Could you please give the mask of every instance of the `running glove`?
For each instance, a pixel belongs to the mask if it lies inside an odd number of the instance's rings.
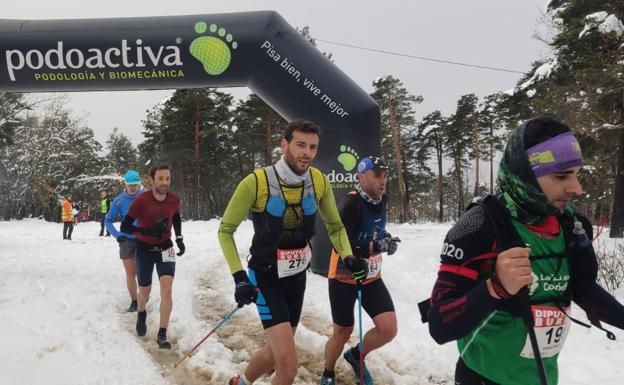
[[[235,288],[235,301],[238,305],[239,308],[256,301],[258,293],[258,289],[249,282],[248,275],[242,270],[232,274],[236,285]]]
[[[397,250],[398,246],[398,242],[402,241],[397,237],[392,237],[390,233],[386,232],[385,233],[384,237],[373,241],[373,252],[385,252],[389,255],[394,254]]]
[[[366,278],[368,271],[368,263],[365,259],[358,257],[350,256],[344,257],[344,263],[347,269],[352,273],[354,280],[358,283],[363,282]]]
[[[185,246],[183,242],[183,237],[181,236],[177,236],[175,241],[179,250],[179,251],[177,254],[177,256],[182,256],[185,252]]]

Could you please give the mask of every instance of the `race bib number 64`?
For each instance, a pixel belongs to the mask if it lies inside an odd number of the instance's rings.
[[[367,279],[371,279],[376,277],[381,273],[382,261],[383,263],[382,255],[381,253],[371,255],[368,259],[368,268]]]

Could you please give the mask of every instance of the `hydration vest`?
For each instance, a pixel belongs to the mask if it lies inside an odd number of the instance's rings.
[[[353,241],[368,242],[375,240],[384,235],[385,231],[387,216],[386,199],[385,194],[380,203],[381,206],[378,214],[371,211],[366,201],[361,197],[357,191],[349,191],[347,199],[356,199],[356,221],[357,225],[353,234],[348,235],[353,238]],[[339,275],[352,277],[352,273],[345,267],[343,262],[335,250],[332,249],[328,274],[328,278],[334,278]],[[352,243],[352,250],[355,246]]]
[[[254,233],[250,250],[251,258],[248,265],[257,270],[275,272],[276,253],[277,249],[293,249],[305,247],[315,233],[315,219],[318,206],[325,190],[325,179],[321,171],[311,166],[308,175],[302,185],[288,186],[281,183],[274,166],[254,170],[257,183],[256,200],[252,209],[252,218]]]

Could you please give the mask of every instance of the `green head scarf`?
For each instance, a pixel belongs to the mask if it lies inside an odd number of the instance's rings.
[[[511,216],[526,224],[542,224],[547,217],[561,214],[563,211],[550,204],[547,198],[541,189],[529,162],[524,142],[525,131],[529,120],[517,128],[511,135],[505,149],[504,155],[500,163],[498,171],[498,182],[499,188],[496,194]]]

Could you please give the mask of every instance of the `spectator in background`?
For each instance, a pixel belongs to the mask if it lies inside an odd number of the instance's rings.
[[[100,208],[100,221],[101,227],[100,231],[99,236],[103,236],[105,228],[105,220],[106,216],[110,209],[111,202],[108,196],[106,191],[101,191]],[[110,232],[106,228],[106,236],[110,236]]]
[[[73,231],[73,229],[75,219],[73,211],[74,210],[72,200],[72,196],[69,192],[64,198],[62,205],[62,221],[64,225],[63,228],[63,240],[71,240],[71,236]]]

